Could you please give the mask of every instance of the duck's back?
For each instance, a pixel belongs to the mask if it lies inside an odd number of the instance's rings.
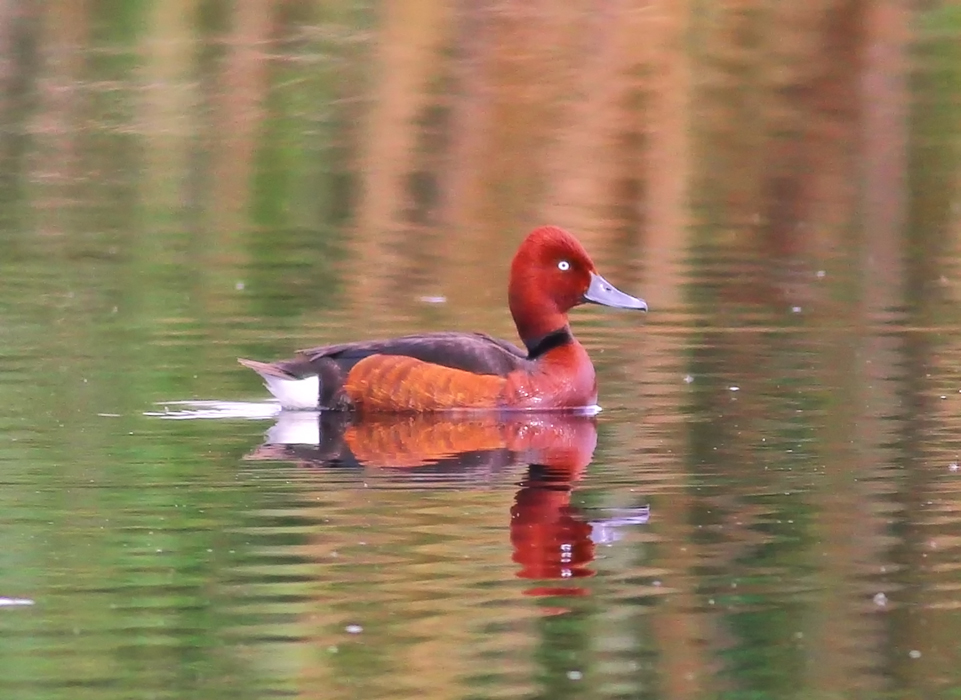
[[[451,391],[475,393],[478,400],[485,400],[513,370],[530,368],[531,362],[524,351],[509,343],[481,333],[436,332],[383,340],[365,341],[323,346],[299,351],[293,359],[272,363],[263,363],[246,360],[240,362],[260,373],[273,393],[288,407],[307,408],[319,407],[342,408],[357,403],[358,385],[369,386],[371,395],[392,395],[403,386],[427,398],[435,389],[426,382],[451,383]],[[290,393],[294,388],[298,392],[295,398]]]
[[[347,372],[360,361],[372,355],[399,355],[411,357],[426,362],[479,374],[488,374],[503,376],[516,369],[524,367],[528,362],[526,352],[508,342],[480,333],[434,332],[382,340],[364,341],[324,346],[298,351],[298,359],[303,358],[312,366],[331,361]]]

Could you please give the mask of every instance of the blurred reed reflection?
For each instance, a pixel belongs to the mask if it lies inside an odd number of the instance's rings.
[[[519,565],[518,577],[539,580],[566,580],[591,576],[595,543],[611,543],[620,538],[619,529],[647,523],[648,508],[588,514],[570,503],[574,486],[590,463],[598,439],[594,416],[563,413],[504,412],[496,413],[475,412],[361,417],[337,412],[282,412],[268,433],[266,442],[247,455],[246,460],[291,461],[305,468],[350,468],[387,473],[406,487],[488,487],[495,481],[512,478],[519,466],[526,468],[509,514],[504,513],[509,525],[513,561]],[[534,595],[583,595],[588,590],[575,585],[533,587],[527,593]]]

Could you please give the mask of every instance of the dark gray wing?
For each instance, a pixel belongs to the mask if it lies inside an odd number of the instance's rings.
[[[367,341],[325,346],[299,351],[298,364],[305,362],[317,369],[328,361],[333,361],[345,374],[360,360],[375,354],[411,356],[424,361],[476,373],[505,376],[515,369],[526,367],[529,363],[526,352],[510,343],[479,333],[436,332],[382,340]]]

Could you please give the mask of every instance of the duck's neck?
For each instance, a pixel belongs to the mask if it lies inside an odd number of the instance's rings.
[[[548,333],[538,338],[525,338],[523,339],[528,352],[528,359],[535,360],[546,354],[554,349],[568,344],[575,341],[568,326],[566,325],[556,330]]]
[[[546,299],[532,301],[529,294],[518,294],[511,293],[509,298],[510,308],[519,335],[528,351],[530,359],[535,359],[552,349],[573,340],[568,323],[567,315],[559,311],[551,301]]]

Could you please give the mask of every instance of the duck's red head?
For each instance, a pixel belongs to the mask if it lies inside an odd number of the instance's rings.
[[[512,262],[508,292],[510,309],[522,339],[529,349],[546,336],[567,326],[567,311],[580,304],[590,302],[620,308],[648,310],[644,301],[619,291],[598,274],[594,264],[581,244],[568,232],[557,227],[545,226],[533,230],[521,244]]]

